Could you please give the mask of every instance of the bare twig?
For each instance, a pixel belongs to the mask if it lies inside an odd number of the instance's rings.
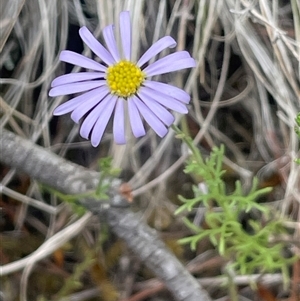
[[[167,248],[159,238],[156,232],[144,223],[140,215],[132,212],[128,209],[112,207],[106,209],[101,206],[101,202],[95,200],[83,201],[85,207],[102,218],[105,216],[107,221],[111,228],[119,237],[125,241],[128,245],[164,283],[177,300],[192,301],[207,301],[211,300],[208,295],[197,282]],[[4,129],[0,138],[1,152],[0,161],[8,165],[26,173],[33,178],[58,190],[68,193],[81,193],[89,189],[94,188],[97,182],[97,174],[75,164],[71,163],[44,149]],[[112,190],[113,203],[122,197]],[[7,269],[4,265],[1,269],[2,274]],[[50,243],[47,240],[45,244]]]

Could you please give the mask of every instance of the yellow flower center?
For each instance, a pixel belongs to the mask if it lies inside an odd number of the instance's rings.
[[[139,88],[145,79],[145,75],[140,68],[130,61],[122,60],[114,65],[109,67],[107,71],[107,76],[106,80],[111,93],[126,98],[136,93]]]

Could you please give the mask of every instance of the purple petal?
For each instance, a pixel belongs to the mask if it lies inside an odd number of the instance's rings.
[[[175,119],[173,115],[161,105],[152,98],[147,97],[143,97],[145,98],[141,99],[150,110],[164,123],[168,126],[169,126],[173,123]]]
[[[165,36],[153,44],[142,56],[137,63],[138,66],[141,67],[153,57],[155,56],[163,50],[167,48],[172,48],[176,46],[177,44],[175,40],[171,37],[169,36]]]
[[[106,127],[114,109],[118,96],[112,95],[105,109],[99,117],[92,131],[91,140],[91,142],[94,147],[98,146],[101,140]]]
[[[105,72],[107,69],[106,67],[97,62],[82,55],[71,51],[65,50],[61,52],[60,56],[60,60],[74,65],[82,67],[87,69],[91,69],[97,71]]]
[[[114,139],[117,144],[124,144],[126,143],[125,136],[125,123],[124,104],[125,100],[123,98],[119,98],[117,102],[114,115],[113,126],[113,131]]]
[[[108,65],[111,65],[115,63],[115,61],[112,56],[105,48],[93,35],[85,26],[81,28],[80,27],[79,34],[81,38],[84,42],[100,59]]]
[[[103,36],[105,40],[107,47],[115,61],[120,61],[120,57],[116,42],[113,30],[113,25],[108,25],[110,26],[106,26],[103,30]]]
[[[105,109],[108,104],[111,100],[111,95],[109,95],[103,99],[88,115],[84,120],[81,126],[80,130],[80,134],[83,138],[88,139],[90,133],[99,117],[105,112]]]
[[[85,93],[70,100],[59,106],[54,110],[53,115],[58,116],[69,113],[70,112],[77,108],[77,107],[88,99],[95,96],[95,95],[99,95],[103,89],[103,87],[101,87]]]
[[[167,84],[159,82],[146,80],[143,83],[143,85],[147,87],[160,92],[166,95],[176,99],[184,103],[188,104],[190,101],[190,95],[183,90],[174,86]]]
[[[136,138],[143,136],[146,134],[140,115],[136,106],[132,98],[132,97],[127,100],[128,104],[128,111],[131,127],[133,134]]]
[[[152,90],[152,89],[145,87],[141,87],[138,92],[138,96],[142,99],[150,98],[167,108],[183,114],[186,114],[188,111],[185,105],[179,101],[174,98],[168,96],[156,90]]]
[[[105,98],[105,96],[109,94],[109,92],[106,86],[103,86],[103,89],[99,89],[97,95],[96,93],[87,98],[73,111],[71,115],[71,119],[76,123],[78,123],[80,119],[94,107],[99,103]]]
[[[122,43],[124,55],[126,59],[126,60],[130,61],[131,57],[131,45],[132,41],[131,36],[131,30],[130,15],[128,11],[125,11],[120,13],[120,32]]]
[[[104,76],[104,73],[100,72],[80,72],[78,73],[73,73],[62,75],[54,79],[51,84],[51,87],[55,87],[61,85],[77,82],[94,79],[101,78],[105,77]]]
[[[196,67],[196,63],[194,59],[185,51],[181,51],[166,56],[166,57],[162,58],[146,67],[143,71],[146,73],[147,77],[162,74],[188,68]]]
[[[132,99],[139,111],[151,128],[156,132],[158,136],[163,137],[167,134],[168,131],[166,127],[151,110],[138,98],[135,96],[133,96]]]
[[[57,86],[53,88],[49,91],[49,96],[53,97],[61,95],[68,95],[81,92],[87,91],[96,88],[100,87],[106,84],[106,80],[96,80],[94,81],[89,81],[83,82],[73,83]]]

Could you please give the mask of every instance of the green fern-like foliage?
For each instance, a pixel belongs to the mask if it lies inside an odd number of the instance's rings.
[[[185,172],[201,178],[207,189],[199,189],[198,186],[193,186],[194,198],[190,199],[179,196],[179,198],[183,204],[177,209],[176,214],[202,206],[206,208],[205,219],[206,229],[197,226],[191,222],[188,218],[184,218],[185,223],[195,234],[180,240],[181,243],[189,243],[192,249],[195,249],[197,245],[203,238],[208,237],[213,245],[217,248],[219,254],[231,262],[234,269],[241,274],[250,274],[256,272],[273,272],[281,269],[286,279],[288,278],[287,267],[295,258],[285,258],[284,253],[286,245],[280,242],[272,243],[271,238],[277,235],[286,234],[286,230],[283,226],[283,221],[277,215],[274,219],[274,213],[267,205],[257,203],[257,199],[263,195],[268,193],[273,189],[269,188],[258,189],[258,180],[254,179],[250,190],[246,195],[243,191],[241,182],[237,181],[233,192],[229,194],[226,189],[226,184],[223,179],[225,172],[223,169],[224,146],[213,148],[211,155],[204,161],[198,148],[194,146],[191,138],[183,134],[178,128],[174,128],[177,133],[177,137],[183,140],[187,145],[192,153],[186,165]],[[243,227],[240,220],[240,214],[254,210],[259,213],[260,220],[249,220],[248,223],[252,230],[247,232]],[[217,206],[219,210],[214,210]],[[272,218],[269,216],[273,214]]]
[[[80,202],[81,200],[90,198],[93,199],[98,200],[104,203],[109,201],[109,196],[108,194],[111,187],[111,184],[114,179],[120,175],[121,169],[112,167],[112,157],[105,157],[98,160],[98,164],[100,172],[99,180],[96,189],[80,194],[71,195],[69,194],[65,194],[54,189],[48,186],[41,184],[41,187],[50,193],[51,193],[70,205],[74,213],[75,213],[79,216],[81,216],[86,212],[86,208]]]

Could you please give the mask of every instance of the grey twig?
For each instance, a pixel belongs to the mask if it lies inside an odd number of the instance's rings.
[[[101,217],[105,216],[111,228],[119,238],[123,239],[135,254],[164,282],[166,286],[176,299],[181,301],[212,301],[207,293],[195,279],[166,247],[160,239],[155,231],[145,224],[139,214],[134,213],[128,209],[115,207],[104,208],[99,201],[95,200],[83,201],[83,205],[93,213]],[[5,164],[26,173],[31,177],[59,191],[70,194],[76,194],[85,192],[96,187],[99,176],[97,172],[90,171],[85,168],[69,162],[45,149],[36,145],[29,141],[18,136],[13,133],[3,129],[0,138],[0,161]],[[112,199],[112,204],[118,203],[121,197],[114,189],[111,191]],[[113,186],[118,185],[119,181],[117,179]],[[106,214],[102,214],[104,210]]]

